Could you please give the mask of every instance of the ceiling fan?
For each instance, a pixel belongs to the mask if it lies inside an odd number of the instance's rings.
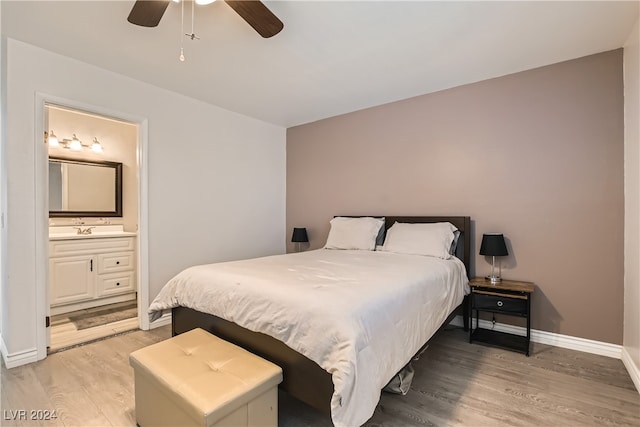
[[[224,0],[227,4],[264,38],[268,38],[277,34],[282,30],[284,25],[261,1],[245,0]],[[158,25],[171,0],[137,0],[134,5],[127,19],[130,23],[141,26],[148,27],[154,27]]]

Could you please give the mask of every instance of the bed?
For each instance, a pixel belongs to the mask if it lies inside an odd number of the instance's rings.
[[[298,399],[331,415],[335,426],[363,424],[371,415],[379,399],[379,394],[384,384],[379,376],[387,381],[414,356],[440,327],[447,324],[461,306],[467,320],[465,297],[457,284],[455,288],[445,287],[445,276],[467,287],[470,252],[470,217],[406,217],[383,216],[385,231],[396,223],[451,223],[460,233],[453,260],[443,260],[430,257],[403,255],[381,251],[363,251],[322,249],[293,254],[193,267],[182,272],[166,285],[151,305],[150,312],[155,317],[168,308],[172,310],[172,335],[200,327],[281,366],[285,375],[280,387]],[[421,277],[432,275],[435,289],[428,295]],[[396,286],[407,273],[413,275],[408,285]],[[217,276],[215,286],[210,283],[212,273]],[[246,271],[258,272],[245,279]]]

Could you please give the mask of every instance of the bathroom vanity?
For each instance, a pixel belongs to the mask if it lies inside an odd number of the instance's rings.
[[[49,240],[49,282],[51,315],[55,315],[93,307],[136,299],[137,290],[136,275],[136,233],[123,231],[121,225],[87,226],[76,226],[50,227]]]

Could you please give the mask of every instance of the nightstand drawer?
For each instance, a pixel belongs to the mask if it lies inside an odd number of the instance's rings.
[[[511,298],[503,296],[474,293],[473,296],[473,308],[475,309],[489,311],[510,313],[526,315],[527,311],[527,299]]]

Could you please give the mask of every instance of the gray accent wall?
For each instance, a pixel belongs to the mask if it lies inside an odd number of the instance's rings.
[[[333,214],[412,215],[467,215],[472,216],[472,274],[484,275],[490,272],[490,259],[478,254],[482,233],[499,232],[505,235],[510,256],[501,259],[503,278],[535,282],[537,287],[532,302],[532,325],[534,329],[622,345],[624,273],[624,172],[623,50],[619,49],[326,119],[287,130],[287,233],[295,226],[307,226],[311,249],[323,246]]]

